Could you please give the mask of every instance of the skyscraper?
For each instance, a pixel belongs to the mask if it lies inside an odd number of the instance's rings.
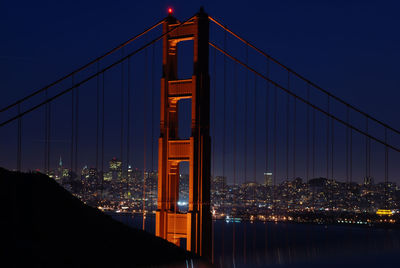
[[[268,172],[265,172],[264,174],[265,182],[265,186],[272,186],[272,173]]]
[[[112,180],[121,179],[122,175],[122,162],[115,157],[109,161],[109,171],[110,171],[112,176]]]

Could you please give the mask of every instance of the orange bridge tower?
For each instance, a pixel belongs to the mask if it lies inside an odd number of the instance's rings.
[[[209,135],[210,115],[209,41],[209,23],[208,16],[202,9],[194,17],[177,28],[180,23],[173,16],[169,15],[163,24],[163,33],[167,33],[163,39],[163,71],[161,83],[160,134],[159,143],[158,176],[158,200],[156,216],[156,235],[180,246],[181,239],[186,239],[186,249],[207,258],[211,257],[211,225],[210,202],[210,146],[211,140]],[[177,44],[184,41],[193,41],[194,54],[193,59],[193,76],[189,79],[179,79],[177,73],[177,57],[178,53]],[[178,135],[178,102],[183,99],[191,99],[191,134],[190,139],[180,139]],[[187,212],[179,212],[177,202],[179,198],[179,163],[185,161],[189,163],[189,203]]]

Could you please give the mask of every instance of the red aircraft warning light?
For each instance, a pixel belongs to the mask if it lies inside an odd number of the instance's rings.
[[[172,8],[168,8],[168,14],[172,15],[171,14],[173,13],[173,9]]]

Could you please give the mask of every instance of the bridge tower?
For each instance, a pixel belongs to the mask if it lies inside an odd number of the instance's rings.
[[[210,146],[211,140],[209,135],[210,115],[209,47],[209,23],[208,16],[202,9],[193,18],[175,30],[170,31],[179,25],[179,21],[170,14],[163,24],[163,33],[170,32],[163,37],[163,71],[161,83],[160,136],[159,140],[158,179],[158,200],[156,216],[156,235],[180,246],[181,239],[186,239],[186,249],[207,258],[211,257],[211,225],[210,202]],[[193,41],[194,54],[193,59],[193,76],[189,79],[179,79],[177,69],[177,57],[178,53],[177,44],[184,41]],[[189,203],[187,213],[179,212],[177,202],[179,198],[179,164],[185,161],[189,163]],[[190,139],[180,139],[178,135],[178,102],[183,99],[191,99],[191,134]]]

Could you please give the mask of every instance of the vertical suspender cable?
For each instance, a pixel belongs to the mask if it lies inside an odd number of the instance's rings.
[[[143,132],[144,130],[143,151],[144,154],[143,159],[143,195],[142,206],[143,204],[142,211],[143,216],[142,219],[142,230],[145,230],[145,223],[146,213],[145,209],[146,209],[145,205],[146,191],[146,147],[147,126],[146,122],[147,118],[147,101],[148,79],[148,62],[147,49],[145,49],[145,79],[144,77],[145,83],[144,98],[143,119]]]
[[[353,135],[353,129],[350,129],[350,142],[349,147],[350,145],[349,151],[350,149],[350,153],[349,157],[350,155],[349,171],[350,180],[350,184],[352,183],[353,169],[353,147],[352,143]]]
[[[349,181],[349,128],[347,125],[346,130],[346,182],[348,185]],[[349,108],[347,105],[346,114],[346,123],[349,124]]]
[[[311,188],[309,184],[309,175],[310,155],[310,107],[311,106],[307,105],[306,116],[306,188],[309,195],[310,193],[310,188]],[[307,102],[310,102],[310,85],[311,84],[307,83],[307,87],[306,98]],[[308,229],[308,233],[309,232],[312,230]]]
[[[334,181],[334,120],[335,119],[331,118],[331,154],[331,179],[333,183]],[[333,208],[335,203],[333,199],[334,195],[334,189],[332,185],[331,190],[331,198],[330,198],[332,202],[332,210]]]
[[[371,140],[368,136],[368,176],[371,177]]]
[[[245,119],[244,126],[244,131],[245,129],[244,138],[244,151],[245,149],[244,156],[244,172],[245,182],[247,182],[247,110],[248,92],[248,70],[246,70],[245,75],[245,106],[244,121]],[[246,66],[248,63],[248,48],[246,45]]]
[[[47,161],[48,138],[48,105],[46,102],[45,109],[45,117],[44,115],[45,121],[44,146],[44,172],[47,176],[49,173],[48,173],[49,171],[47,166],[48,160]],[[49,91],[45,90],[45,97],[46,101],[48,97],[48,92]]]
[[[257,207],[257,199],[256,192],[257,182],[256,171],[257,167],[256,146],[256,142],[257,124],[256,119],[257,119],[256,115],[257,109],[257,77],[258,76],[254,75],[254,120],[254,126],[253,133],[254,131],[253,142],[253,159],[254,175],[253,173],[255,185],[253,188],[253,197],[254,203],[253,207]],[[256,258],[256,228],[254,223],[253,226],[253,248],[254,262]]]
[[[50,103],[47,103],[46,106],[46,123],[47,127],[46,128],[47,132],[46,135],[46,166],[47,174],[49,174],[50,170],[50,131]],[[47,89],[46,91],[46,101],[48,96],[47,93]]]
[[[234,83],[233,90],[234,88],[233,105],[233,158],[234,156],[233,163],[233,209],[232,218],[236,218],[236,165],[236,142],[237,136],[236,138],[237,120],[237,113],[236,109],[237,105],[237,68],[238,68],[237,63],[234,63]],[[235,219],[233,221],[233,234],[232,241],[233,239],[232,248],[232,254],[234,265],[235,267],[235,251],[236,247],[235,226]]]
[[[287,95],[286,110],[286,178],[284,179],[288,180],[289,178],[289,95]]]
[[[315,147],[316,129],[316,112],[314,108],[313,110],[313,115],[312,113],[313,118],[312,127],[312,175],[314,179],[315,177]],[[315,191],[313,189],[312,195],[312,199],[313,211],[314,213],[315,205]]]
[[[74,159],[75,163],[74,168],[77,176],[79,177],[78,164],[78,131],[79,121],[78,123],[79,117],[79,88],[76,88],[76,92],[75,115],[75,155]]]
[[[47,103],[48,108],[47,109],[47,122],[48,120],[47,127],[47,169],[49,173],[50,171],[50,158],[51,140],[51,102]],[[47,93],[47,90],[46,91]]]
[[[310,106],[307,105],[306,117],[306,180],[308,185],[309,179],[309,167],[310,147],[310,117]],[[310,86],[307,82],[307,100],[309,103],[310,99]]]
[[[130,176],[134,175],[133,174],[129,174],[130,156],[130,130],[131,110],[131,91],[130,93],[131,87],[131,70],[130,63],[131,59],[130,56],[127,60],[127,161],[127,192],[129,192],[129,184]]]
[[[371,140],[368,136],[368,176],[371,177]]]
[[[254,92],[253,117],[254,115],[253,122],[254,125],[253,132],[253,172],[254,182],[257,183],[256,170],[257,166],[257,162],[256,153],[257,153],[256,148],[256,143],[257,123],[256,121],[257,117],[256,115],[257,111],[257,78],[258,77],[254,76]],[[255,187],[253,189],[253,196],[254,204],[256,204]]]
[[[268,171],[269,167],[269,151],[268,153],[269,147],[269,105],[270,87],[270,83],[268,82],[267,81],[266,86],[265,113],[265,130],[266,134],[265,141],[265,172],[270,172]],[[270,63],[268,59],[267,64],[267,66],[266,77],[269,78],[270,70]]]
[[[226,55],[224,55],[223,58],[223,126],[222,155],[222,175],[223,179],[227,179],[225,177],[225,169],[226,139],[226,101],[227,103],[226,86],[227,81],[226,78],[227,68],[226,63],[227,63],[226,59]],[[222,262],[224,263],[225,250],[224,235],[225,223],[226,222],[222,221],[222,235],[221,239],[222,243]],[[227,33],[228,32],[224,31],[224,50],[227,51]],[[226,195],[225,191],[226,189],[223,189],[223,199],[225,200],[226,196],[224,195]],[[224,188],[227,186],[225,185],[224,184]]]
[[[44,108],[44,140],[43,138],[44,144],[44,151],[43,149],[44,154],[43,171],[44,174],[48,174],[47,167],[47,107],[48,109],[47,103]],[[47,101],[47,89],[45,92],[45,98]]]
[[[293,119],[293,139],[293,179],[296,179],[296,123],[296,114],[297,110],[296,103],[296,98],[294,98],[293,101],[294,101]]]
[[[216,110],[215,112],[216,106],[216,86],[217,88],[216,80],[216,49],[214,49],[213,58],[213,78],[214,76],[213,85],[213,126],[212,137],[213,135],[212,144],[212,162],[213,160],[212,167],[212,177],[215,178],[215,141],[216,135],[215,137],[216,130],[215,132],[216,124]]]
[[[18,118],[17,141],[17,171],[21,171],[22,153],[22,117],[20,117]],[[21,113],[20,104],[18,104],[17,108],[18,116]]]
[[[265,173],[269,173],[269,140],[269,102],[270,88],[270,84],[268,81],[266,84],[266,89],[265,110],[265,162]],[[264,255],[266,259],[267,257],[267,237],[268,239],[267,233],[268,235],[267,228],[268,224],[265,224],[265,250]],[[267,199],[266,200],[267,195],[267,191],[265,191],[265,205],[266,209],[265,214],[265,220],[267,221],[268,212]],[[266,77],[270,79],[270,64],[269,60],[267,60],[267,64]],[[266,177],[265,186],[265,190],[266,190],[271,186],[267,180],[270,177]],[[268,196],[270,201],[271,196],[270,195],[270,194]],[[266,176],[270,176],[268,175],[266,174]]]
[[[369,180],[368,179],[368,138],[369,137],[365,136],[365,181]],[[368,127],[368,119],[366,116],[365,120],[366,118],[365,127],[365,131],[368,135],[369,130]]]
[[[370,138],[366,136],[365,144],[366,148],[366,177],[370,178],[371,174],[370,176]],[[369,121],[367,117],[366,118],[366,133],[369,134]]]
[[[328,203],[329,207],[331,207],[332,195],[332,185],[333,184],[329,183],[329,169],[329,155],[330,131],[330,119],[327,115],[326,120],[326,176],[327,182],[329,186],[328,190],[328,194],[329,198]],[[329,114],[330,110],[330,98],[331,97],[327,96],[327,111]]]
[[[289,122],[290,118],[289,111],[290,108],[289,107],[290,98],[289,94],[287,94],[286,111],[286,178],[284,179],[288,180],[289,178]],[[288,79],[287,77],[288,83],[288,89],[290,89],[290,74],[288,71]]]
[[[96,185],[96,193],[98,193],[98,189],[99,177],[99,119],[99,108],[100,92],[100,88],[99,90],[100,83],[99,78],[100,80],[100,75],[98,74],[96,77],[96,123]],[[96,64],[97,73],[99,73],[99,62],[98,60]]]
[[[122,173],[121,176],[123,175],[124,166],[123,157],[123,148],[124,128],[124,62],[122,61],[120,67],[121,65],[121,86],[120,93],[121,97],[120,102],[120,114],[121,118],[120,135],[120,150],[121,172]],[[124,56],[124,48],[122,48],[121,51],[121,60]]]
[[[388,147],[389,146],[385,145],[385,162],[384,183],[384,188],[385,204],[385,208],[388,208],[388,193],[387,189],[388,185],[388,165],[389,158],[388,151]],[[385,140],[385,144],[387,144],[387,128],[385,128],[384,136]]]
[[[212,148],[212,176],[214,180],[215,178],[215,141],[216,137],[215,135],[215,131],[216,123],[215,125],[216,117],[216,110],[215,112],[216,104],[216,49],[214,49],[213,58],[213,80],[214,78],[213,85],[213,119]],[[214,243],[214,221],[212,218],[212,239],[211,237],[212,243],[212,262],[214,265],[214,248],[215,250]]]
[[[248,91],[248,70],[246,70],[245,75],[245,110],[244,121],[245,119],[244,126],[245,130],[244,145],[245,149],[244,156],[244,172],[245,182],[247,182],[247,111]],[[246,265],[246,224],[244,224],[244,262]],[[246,46],[246,66],[248,63],[248,46]]]
[[[329,124],[330,119],[327,115],[326,120],[326,178],[328,181],[329,177]],[[327,96],[327,111],[329,114],[330,110],[330,98],[331,97]]]
[[[71,178],[74,171],[73,159],[74,153],[74,126],[75,128],[74,119],[74,110],[75,92],[75,88],[73,88],[71,92],[71,137],[70,152],[70,156],[71,174]],[[74,76],[72,76],[72,86],[74,86]]]
[[[152,47],[152,55],[151,86],[151,90],[152,94],[151,99],[151,105],[152,109],[151,118],[151,173],[154,177],[154,114],[154,110],[155,104],[154,106],[155,96],[155,44],[153,44]],[[154,209],[154,178],[153,176],[151,182],[151,204],[152,212]]]
[[[274,214],[276,214],[275,204],[276,198],[276,188],[277,168],[277,88],[275,85],[274,90],[274,116],[273,135],[274,139],[273,146],[273,185],[273,206]]]
[[[104,139],[105,119],[105,72],[103,72],[102,77],[102,117],[101,115],[102,120],[101,127],[102,127],[101,134],[101,153],[102,151],[101,158],[101,202],[103,198],[104,182]]]
[[[314,108],[313,110],[313,115],[312,132],[312,175],[314,179],[315,177],[315,147],[316,129],[316,112]]]
[[[334,119],[331,119],[331,179],[334,180]]]
[[[99,73],[96,77],[97,81],[95,82],[97,83],[96,86],[96,164],[96,172],[98,176],[98,172],[99,164],[98,166],[99,158],[99,101],[100,97],[99,94],[100,94],[99,90],[99,86],[100,82],[99,81],[100,77]],[[96,65],[97,71],[98,74],[99,72],[99,62],[98,60]]]

